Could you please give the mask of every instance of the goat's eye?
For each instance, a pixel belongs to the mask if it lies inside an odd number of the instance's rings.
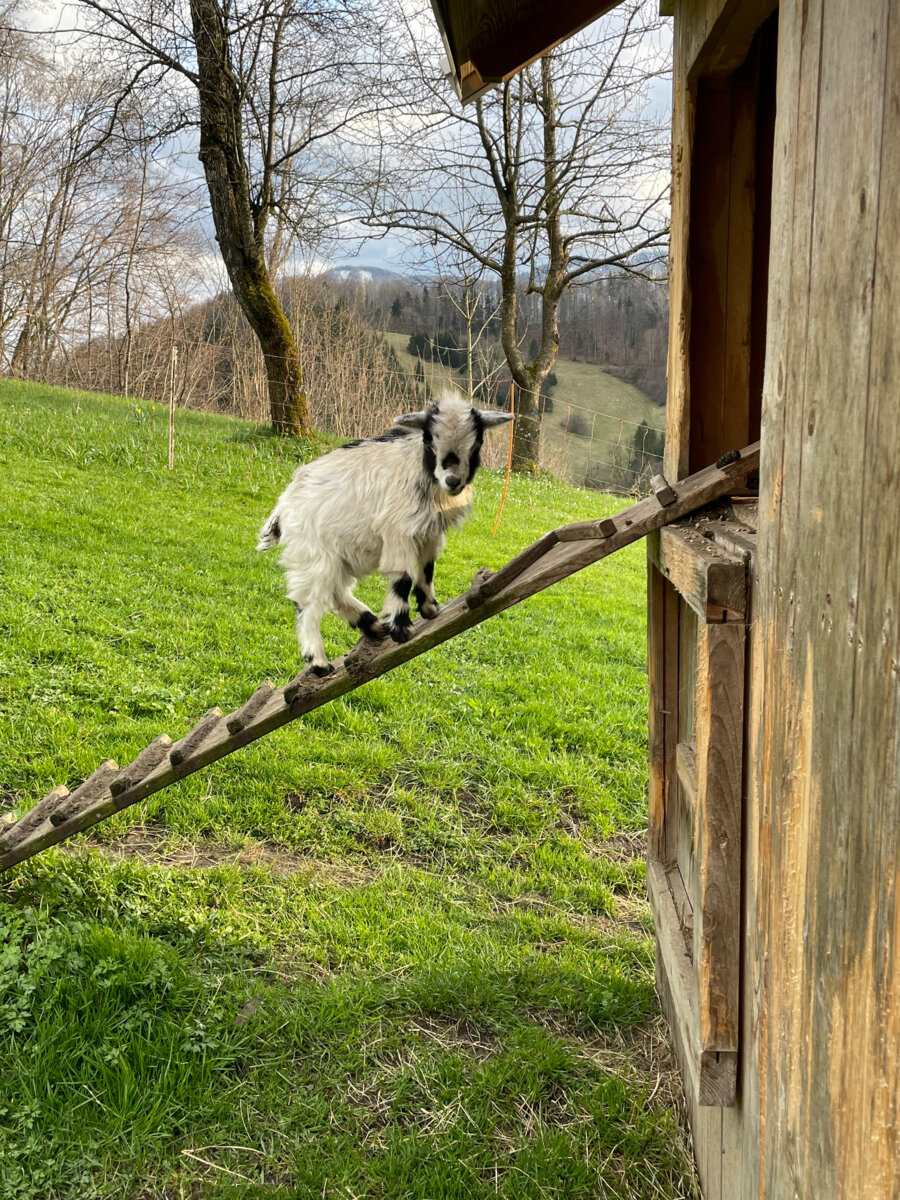
[[[459,465],[459,459],[457,455],[451,452],[444,457],[442,463],[443,470],[448,470]]]

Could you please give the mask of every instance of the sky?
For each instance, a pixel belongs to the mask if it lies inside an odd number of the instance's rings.
[[[327,258],[318,258],[297,265],[313,273],[331,266],[377,267],[403,274],[415,274],[416,255],[410,237],[388,233],[385,237],[349,241],[332,249]],[[30,7],[23,13],[26,23],[35,30],[70,30],[79,26],[79,5],[71,0],[31,0]],[[671,80],[657,79],[650,83],[650,105],[654,114],[668,125],[671,109]],[[224,264],[212,260],[219,255],[210,237],[211,256],[205,273],[209,286],[203,290],[212,294],[224,285]],[[428,48],[444,53],[439,32],[430,14],[416,26],[417,36],[427,41]],[[172,159],[178,162],[178,170],[200,181],[202,177],[200,166],[193,154],[180,150]],[[668,20],[663,23],[660,46],[671,51],[672,22]]]

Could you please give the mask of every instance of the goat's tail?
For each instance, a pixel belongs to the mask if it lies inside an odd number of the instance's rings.
[[[259,540],[256,546],[256,551],[266,551],[279,543],[281,536],[280,519],[276,510],[267,520],[262,527],[259,534]]]

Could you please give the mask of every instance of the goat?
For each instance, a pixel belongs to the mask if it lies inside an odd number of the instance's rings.
[[[472,479],[479,465],[484,432],[514,419],[509,412],[476,409],[460,395],[446,392],[425,410],[396,417],[395,427],[381,436],[348,443],[298,468],[260,532],[257,551],[282,544],[281,564],[286,571],[287,595],[295,604],[299,647],[313,674],[323,676],[332,672],[321,634],[321,619],[326,611],[333,611],[366,636],[404,642],[410,637],[410,591],[422,616],[432,620],[439,612],[433,581],[435,562],[444,548],[446,530],[461,525],[472,511]],[[357,580],[376,571],[388,577],[389,585],[380,619],[352,593]]]

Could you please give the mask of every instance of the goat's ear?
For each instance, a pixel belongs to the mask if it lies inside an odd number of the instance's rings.
[[[496,410],[479,410],[479,414],[485,429],[490,429],[496,427],[514,420],[514,415],[513,413]]]
[[[423,428],[428,418],[428,414],[425,410],[401,415],[394,418],[394,423],[399,425]]]

